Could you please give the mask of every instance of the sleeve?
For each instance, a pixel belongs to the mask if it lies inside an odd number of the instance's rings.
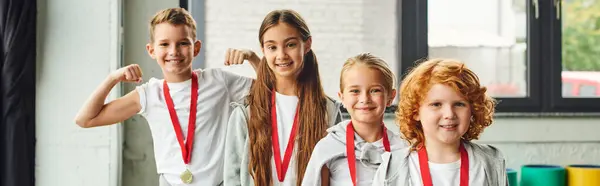
[[[141,85],[137,86],[136,87],[136,91],[138,92],[139,98],[139,102],[141,106],[141,108],[138,114],[143,115],[145,115],[146,111],[147,101],[147,91],[149,82],[147,82]]]
[[[302,182],[302,186],[320,186],[321,184],[321,170],[323,166],[327,164],[316,159],[317,155],[320,148],[318,148],[319,144],[317,144],[314,149],[310,159],[307,166]]]
[[[327,166],[331,169],[329,166],[332,159],[340,155],[340,151],[335,150],[342,150],[336,148],[331,145],[328,141],[329,136],[322,139],[316,144],[312,153],[305,172],[302,182],[302,186],[321,186],[321,170],[323,166]]]
[[[233,103],[234,102],[243,104],[245,98],[248,94],[251,86],[253,82],[253,79],[249,77],[238,75],[231,72],[220,69],[219,68],[220,73],[221,73],[227,88],[228,92],[229,95]]]
[[[237,106],[233,111],[228,122],[228,124],[225,145],[224,168],[224,185],[231,186],[240,186],[242,181],[241,174],[242,162],[241,162],[244,156],[248,154],[244,154],[246,146],[247,136],[247,127],[246,129],[247,121],[247,115],[244,106]]]

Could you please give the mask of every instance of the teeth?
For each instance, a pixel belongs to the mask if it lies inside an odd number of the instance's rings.
[[[276,64],[276,66],[281,67],[286,67],[291,65],[293,63],[291,62],[287,63],[279,64]]]
[[[167,60],[167,62],[172,63],[179,63],[183,61],[181,60]]]
[[[455,125],[440,125],[440,127],[445,128],[449,128],[447,129],[452,128],[456,127],[456,125]]]

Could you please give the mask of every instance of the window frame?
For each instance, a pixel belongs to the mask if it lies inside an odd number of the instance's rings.
[[[197,40],[204,41],[205,39],[205,14],[204,16],[205,10],[205,0],[179,0],[179,7],[187,10],[192,16],[196,21],[196,36]],[[198,55],[194,59],[192,66],[193,69],[205,68],[206,66],[204,62],[205,60],[205,50],[201,49]],[[197,21],[201,19],[203,21]]]
[[[499,103],[496,108],[497,113],[514,113],[518,114],[527,113],[600,113],[600,98],[562,98],[562,83],[561,79],[562,69],[561,59],[562,55],[562,19],[557,19],[556,5],[562,8],[560,0],[546,1],[538,0],[538,6],[534,6],[534,0],[527,0],[527,58],[527,87],[528,97],[518,98],[496,97]],[[402,74],[397,78],[402,78],[414,64],[416,60],[425,59],[428,55],[428,12],[427,0],[414,1],[410,0],[399,0],[397,4],[399,29],[398,44],[401,64],[398,70]],[[538,9],[538,17],[533,13]]]

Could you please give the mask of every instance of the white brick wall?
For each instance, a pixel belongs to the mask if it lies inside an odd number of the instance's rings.
[[[387,60],[395,72],[398,64],[396,50],[397,37],[396,26],[396,1],[390,0],[379,1],[361,0],[297,0],[293,1],[273,0],[207,0],[206,5],[206,35],[203,46],[206,53],[206,68],[223,67],[224,55],[227,48],[251,48],[262,56],[258,39],[258,30],[265,15],[273,9],[292,9],[298,11],[307,22],[313,37],[313,49],[318,58],[320,71],[323,87],[327,95],[336,98],[339,90],[339,77],[342,66],[346,59],[362,52],[370,52]],[[245,75],[255,77],[255,73],[249,65],[227,67],[231,71]]]

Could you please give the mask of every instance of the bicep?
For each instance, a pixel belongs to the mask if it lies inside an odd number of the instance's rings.
[[[98,115],[94,118],[89,121],[90,122],[88,126],[92,127],[108,125],[114,124],[125,120],[133,116],[141,110],[140,97],[137,90],[134,90],[122,97],[110,102],[110,103],[104,105],[102,109]]]

